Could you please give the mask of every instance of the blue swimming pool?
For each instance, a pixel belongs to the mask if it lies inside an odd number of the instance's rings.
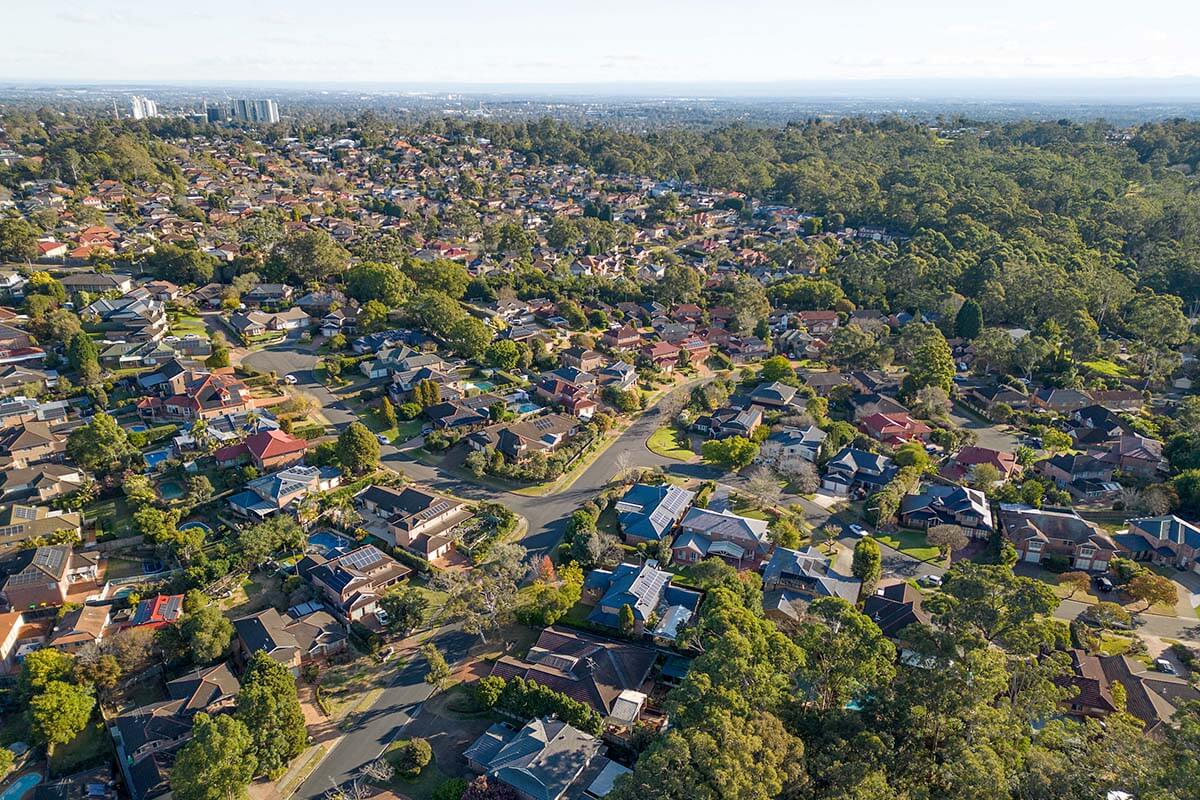
[[[144,453],[143,457],[149,470],[155,469],[169,458],[170,451],[165,449]]]
[[[310,548],[317,550],[327,555],[348,547],[352,544],[351,540],[332,531],[324,530],[326,531],[319,531],[309,536],[307,541]]]
[[[149,428],[144,424],[139,423],[128,426],[126,430],[129,432],[146,432]]]
[[[526,402],[517,405],[514,410],[518,415],[522,415],[536,412],[541,410],[541,406],[530,402]]]
[[[34,771],[20,776],[15,782],[0,794],[0,800],[20,800],[38,784],[42,781],[42,776]]]
[[[184,530],[196,528],[202,529],[207,533],[211,533],[212,531],[211,527],[202,521],[193,520],[180,524],[178,527],[179,530]]]

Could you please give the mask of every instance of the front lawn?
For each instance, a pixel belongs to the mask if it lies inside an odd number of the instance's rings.
[[[412,800],[426,800],[432,797],[435,790],[450,778],[437,767],[436,753],[429,764],[422,769],[418,776],[410,778],[401,774],[403,747],[408,743],[409,739],[400,739],[395,741],[386,748],[383,755],[396,769],[395,775],[390,783],[390,788],[397,793]]]
[[[684,431],[673,426],[665,426],[656,430],[648,439],[646,444],[647,448],[657,455],[679,461],[692,461],[696,460],[696,454],[691,450],[688,434]]]
[[[939,551],[937,547],[929,545],[923,532],[906,530],[901,530],[894,532],[887,532],[879,531],[873,534],[874,538],[881,544],[905,554],[913,558],[925,561],[933,561],[938,559]]]
[[[189,334],[195,334],[203,336],[207,336],[207,330],[203,320],[199,317],[187,314],[179,314],[171,313],[172,320],[169,323],[169,331],[171,335],[182,336]]]

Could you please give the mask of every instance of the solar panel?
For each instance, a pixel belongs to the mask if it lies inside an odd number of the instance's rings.
[[[36,508],[28,506],[22,506],[18,505],[13,507],[13,516],[26,520],[35,520],[37,516]]]

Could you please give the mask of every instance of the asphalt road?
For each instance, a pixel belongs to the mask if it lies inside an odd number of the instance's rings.
[[[299,787],[294,796],[303,800],[317,800],[331,789],[353,779],[362,766],[374,760],[405,728],[432,692],[432,687],[423,681],[428,668],[424,659],[418,656],[405,663],[399,670],[394,680],[370,709],[353,719],[353,728],[343,736],[304,783]],[[449,627],[433,639],[451,664],[461,661],[465,658],[476,637]]]

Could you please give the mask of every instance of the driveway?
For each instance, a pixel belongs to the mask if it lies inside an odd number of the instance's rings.
[[[353,727],[340,740],[294,795],[302,800],[320,800],[328,790],[352,780],[363,765],[376,759],[393,740],[402,735],[407,726],[419,712],[421,705],[431,694],[433,688],[423,680],[428,668],[422,657],[414,655],[398,672],[394,681],[386,688],[373,706],[352,720]],[[455,628],[445,628],[433,639],[451,665],[465,659],[476,637]]]

